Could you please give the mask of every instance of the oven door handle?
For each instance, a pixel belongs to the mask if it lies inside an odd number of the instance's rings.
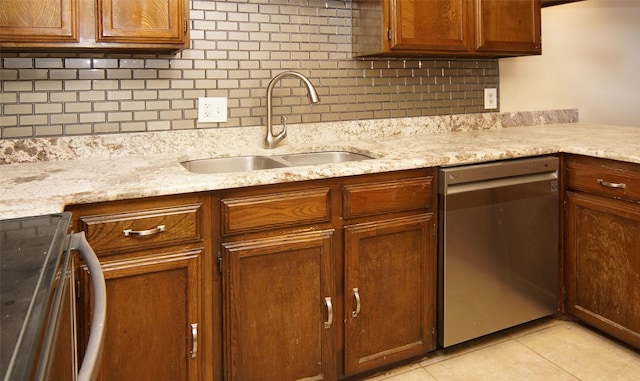
[[[89,338],[83,361],[80,367],[77,379],[79,381],[93,381],[97,378],[104,340],[106,316],[106,286],[104,276],[98,258],[86,239],[84,232],[73,233],[71,244],[71,249],[79,252],[80,256],[87,266],[89,271],[93,288],[94,298],[93,314]]]

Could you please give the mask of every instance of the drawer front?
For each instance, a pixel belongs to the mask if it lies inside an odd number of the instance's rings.
[[[565,173],[566,188],[574,190],[581,191],[633,201],[640,201],[640,165],[598,158],[574,156],[569,156],[566,161]]]
[[[330,222],[330,188],[321,188],[310,190],[276,193],[264,195],[222,199],[222,226],[223,234],[227,235],[264,230],[268,230],[298,225],[326,222]]]
[[[363,184],[348,185],[343,188],[343,214],[346,218],[350,218],[392,212],[396,212],[420,209],[430,209],[432,200],[432,189],[433,177],[429,176],[401,180]]]
[[[156,247],[194,242],[199,242],[203,240],[201,228],[199,224],[202,204],[190,204],[164,208],[143,210],[120,213],[85,216],[80,216],[80,224],[96,254],[146,249]]]

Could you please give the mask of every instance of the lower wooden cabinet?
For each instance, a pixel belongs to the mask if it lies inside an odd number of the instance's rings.
[[[589,324],[640,349],[640,204],[617,200],[591,195],[586,195],[569,192],[566,198],[567,203],[566,216],[566,267],[565,272],[567,288],[567,311]]]
[[[221,259],[223,276],[225,379],[231,381],[262,380],[336,380],[357,375],[435,350],[436,262],[435,169],[429,169],[350,177],[226,191],[220,194],[221,226]]]
[[[436,303],[435,282],[434,223],[433,214],[427,213],[418,215],[359,224],[345,227],[345,294],[346,301],[345,346],[345,374],[350,375],[377,368],[395,361],[425,353],[435,349],[435,307]]]
[[[565,159],[565,182],[568,190],[565,194],[565,265],[566,311],[588,324],[609,334],[635,347],[640,349],[640,165],[576,155],[567,155]]]
[[[201,328],[201,258],[204,254],[202,250],[191,251],[160,253],[142,258],[118,261],[104,261],[102,265],[107,289],[107,310],[106,331],[99,380],[198,380],[198,333]],[[90,291],[86,286],[79,293],[85,307],[91,304]],[[90,284],[90,277],[87,271],[81,271],[80,283],[84,285]],[[87,315],[83,320],[89,330]],[[89,313],[90,309],[82,308],[83,313]]]
[[[213,380],[221,374],[220,353],[213,345],[220,322],[214,315],[216,299],[213,289],[216,282],[212,251],[211,196],[207,193],[69,206],[67,210],[72,212],[75,230],[85,232],[99,259],[105,278],[107,293],[107,316],[105,327],[104,347],[100,364],[99,380],[110,381],[133,380]],[[88,339],[92,307],[90,278],[85,267],[80,263],[78,281],[78,338],[81,354]]]
[[[335,296],[333,270],[333,230],[314,232],[294,233],[278,237],[239,241],[223,245],[223,266],[226,270],[224,308],[227,318],[225,322],[227,360],[225,372],[228,380],[336,380],[336,369],[334,351],[334,324],[339,324],[339,319],[334,310]]]

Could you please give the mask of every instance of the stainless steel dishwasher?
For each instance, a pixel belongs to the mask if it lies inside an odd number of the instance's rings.
[[[440,345],[446,347],[552,314],[557,311],[559,235],[558,157],[546,156],[455,167],[442,168],[439,172],[439,218],[438,337]]]

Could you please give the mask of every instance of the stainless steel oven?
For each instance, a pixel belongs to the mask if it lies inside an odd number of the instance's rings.
[[[89,381],[96,378],[98,361],[101,353],[106,313],[106,289],[99,262],[82,233],[68,233],[71,213],[54,214],[5,220],[0,221],[0,316],[2,320],[0,328],[1,341],[0,362],[1,379],[6,381],[39,380]],[[95,298],[89,343],[83,357],[82,365],[78,366],[75,313],[74,250],[78,252],[90,270]]]
[[[439,215],[440,233],[439,248],[438,333],[440,345],[445,347],[552,314],[557,311],[559,232],[558,158],[548,156],[455,167],[442,168],[439,173]]]

